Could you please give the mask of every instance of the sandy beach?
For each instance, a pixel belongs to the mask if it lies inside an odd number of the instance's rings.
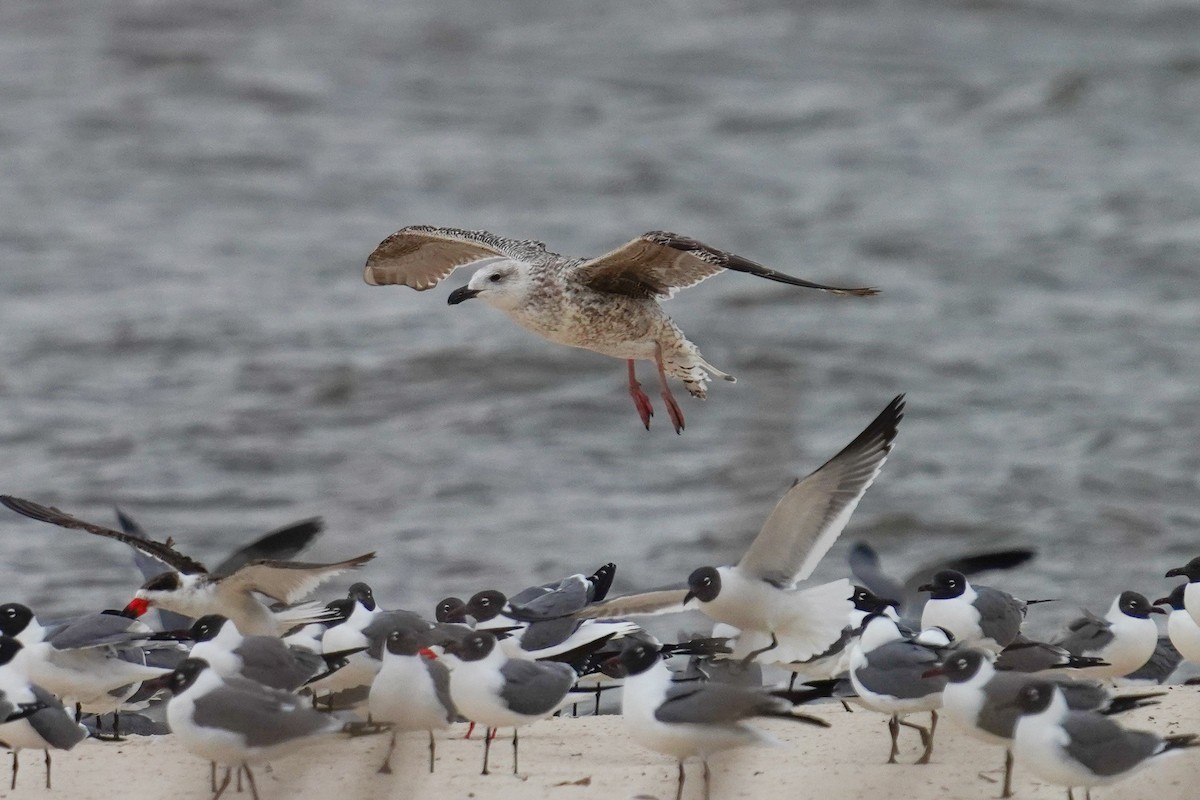
[[[256,772],[262,800],[281,798],[531,798],[670,798],[674,797],[675,766],[669,759],[642,749],[626,738],[619,715],[594,718],[554,719],[523,729],[520,742],[520,776],[511,775],[511,734],[505,730],[492,746],[492,775],[479,775],[482,742],[462,740],[465,724],[438,738],[437,772],[427,773],[427,741],[423,735],[408,735],[398,747],[392,776],[375,773],[387,744],[387,735],[349,740],[331,737]],[[998,797],[999,785],[979,777],[999,779],[1003,752],[960,734],[948,720],[940,726],[932,765],[885,765],[888,743],[884,717],[864,712],[846,713],[836,704],[814,708],[833,724],[828,730],[777,722],[761,725],[781,740],[782,746],[744,749],[713,760],[713,798],[775,797],[845,800],[876,797],[914,797],[971,800]],[[146,797],[190,800],[210,797],[207,763],[183,751],[172,737],[134,737],[123,743],[85,742],[72,752],[55,754],[53,795],[86,798]],[[1093,791],[1095,800],[1168,799],[1194,797],[1200,749],[1167,759],[1123,783]],[[1148,728],[1164,734],[1200,730],[1200,689],[1180,686],[1166,688],[1162,704],[1122,716],[1126,726]],[[0,791],[1,798],[46,798],[40,752],[23,752],[17,791]],[[1020,798],[1063,798],[1061,788],[1042,784],[1018,766],[1013,783]],[[700,765],[689,763],[686,799],[702,797]],[[902,761],[913,761],[919,752],[915,732],[902,731]]]

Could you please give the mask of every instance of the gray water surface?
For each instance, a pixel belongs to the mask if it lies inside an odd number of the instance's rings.
[[[791,480],[828,459],[900,391],[910,398],[897,449],[819,574],[841,575],[849,541],[870,540],[899,571],[953,550],[1034,544],[1043,555],[1004,585],[1031,598],[1062,582],[1063,595],[1102,611],[1121,588],[1166,593],[1162,572],[1199,552],[1200,412],[1200,8],[1187,2],[791,2],[718,0],[653,4],[343,0],[60,3],[12,0],[0,12],[0,487],[111,525],[114,503],[203,560],[294,518],[323,514],[329,529],[312,556],[332,559],[376,549],[380,558],[363,573],[386,604],[427,608],[440,597],[492,585],[511,590],[616,560],[619,591],[681,580],[692,567],[736,558]],[[878,299],[833,298],[728,273],[680,294],[668,309],[714,364],[738,376],[701,403],[681,395],[689,427],[677,438],[661,411],[649,433],[639,427],[618,361],[541,342],[484,305],[444,303],[466,273],[425,294],[361,283],[364,257],[390,231],[410,223],[486,228],[568,253],[599,254],[648,229],[672,229],[809,279],[880,286]],[[124,603],[139,582],[122,547],[3,515],[4,595],[52,613]]]

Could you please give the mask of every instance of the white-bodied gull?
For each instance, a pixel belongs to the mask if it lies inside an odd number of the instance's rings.
[[[929,583],[920,586],[919,591],[931,593],[930,599],[925,603],[921,617],[921,628],[941,627],[950,631],[958,642],[981,647],[997,653],[1016,640],[1025,617],[1027,606],[1032,603],[1047,602],[1041,600],[1025,601],[1001,590],[986,586],[973,586],[960,571],[945,569],[937,572]]]
[[[563,663],[509,658],[498,645],[495,636],[486,631],[474,631],[444,643],[445,659],[450,670],[450,694],[453,704],[464,717],[487,727],[482,774],[487,774],[492,728],[513,727],[513,773],[518,774],[518,728],[550,716],[564,706],[590,698],[590,694],[572,691],[578,675],[573,668]]]
[[[1159,638],[1157,625],[1149,615],[1167,613],[1151,604],[1142,594],[1125,590],[1113,602],[1105,616],[1101,618],[1085,610],[1085,615],[1069,623],[1066,632],[1056,643],[1074,655],[1101,658],[1107,665],[1086,667],[1078,671],[1081,675],[1094,678],[1120,678],[1139,669],[1154,655]]]
[[[1125,729],[1105,715],[1092,711],[1075,711],[1070,709],[1060,689],[1050,682],[1034,681],[1022,688],[1013,703],[1021,712],[1013,738],[1013,749],[1017,762],[1044,780],[1067,787],[1069,800],[1073,800],[1073,787],[1083,787],[1089,800],[1091,787],[1114,783],[1147,766],[1168,753],[1200,744],[1195,733],[1163,737],[1151,732]]]
[[[771,692],[761,689],[695,680],[675,682],[663,659],[662,649],[646,641],[629,641],[618,657],[626,677],[622,697],[622,714],[626,730],[632,738],[644,747],[674,758],[678,763],[677,800],[681,800],[685,780],[684,761],[695,756],[703,761],[704,797],[709,798],[710,782],[709,758],[718,752],[742,746],[777,743],[774,738],[746,724],[747,720],[757,717],[780,718],[829,728],[825,720],[793,711],[795,703],[826,695],[822,692]]]
[[[87,729],[75,721],[57,698],[46,689],[33,683],[25,669],[21,642],[8,636],[0,636],[0,694],[13,709],[25,708],[22,712],[9,721],[12,711],[0,725],[0,740],[12,753],[12,776],[10,788],[15,789],[18,769],[18,752],[23,749],[44,749],[46,770],[45,787],[51,789],[51,749],[69,750],[88,737]]]
[[[989,651],[976,648],[965,648],[951,652],[939,668],[930,671],[944,673],[948,682],[942,694],[942,712],[974,738],[1004,747],[1006,751],[1002,798],[1012,797],[1011,783],[1013,764],[1012,741],[1016,725],[1021,713],[1015,702],[1021,690],[1039,678],[1025,674],[996,670]],[[1162,693],[1114,696],[1098,682],[1075,680],[1068,677],[1052,681],[1060,688],[1069,707],[1074,710],[1093,710],[1108,714],[1119,713],[1152,704]]]

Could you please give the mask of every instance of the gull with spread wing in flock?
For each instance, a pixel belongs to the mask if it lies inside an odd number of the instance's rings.
[[[142,538],[78,519],[57,509],[12,496],[0,495],[0,503],[23,516],[69,529],[79,530],[122,542],[161,561],[168,569],[145,583],[125,609],[126,615],[139,616],[154,605],[190,617],[220,614],[232,620],[242,634],[279,636],[294,626],[322,619],[326,613],[323,603],[309,603],[275,612],[254,594],[260,594],[285,605],[295,603],[329,578],[363,565],[374,558],[373,552],[335,563],[314,563],[289,561],[257,560],[243,564],[228,574],[210,573],[203,564],[179,552],[171,543]],[[320,525],[319,519],[310,523]]]

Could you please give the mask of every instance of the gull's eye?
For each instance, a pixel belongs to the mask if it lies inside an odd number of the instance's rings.
[[[490,282],[496,283],[500,281],[502,277],[497,273],[493,273],[489,278]]]

